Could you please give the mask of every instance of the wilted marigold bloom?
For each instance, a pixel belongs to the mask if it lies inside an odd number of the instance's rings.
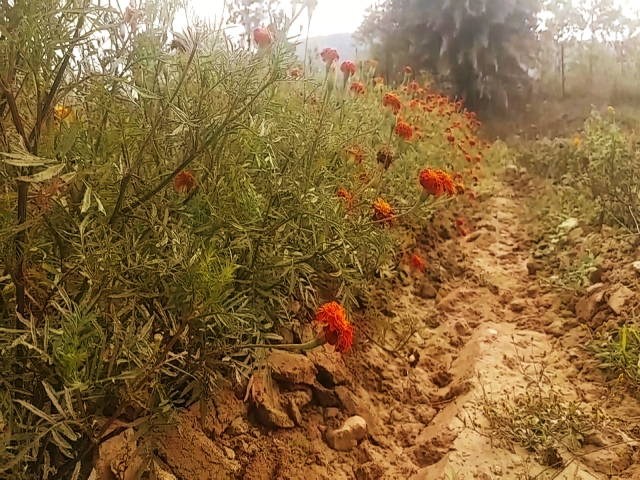
[[[385,222],[392,226],[394,219],[392,218],[394,215],[394,211],[390,204],[382,198],[378,198],[373,205],[373,217],[375,221]]]
[[[316,321],[323,326],[326,342],[335,347],[336,352],[345,353],[349,351],[352,346],[353,338],[353,328],[347,318],[344,308],[336,302],[331,302],[320,307],[316,313]]]
[[[256,44],[262,47],[268,46],[272,41],[272,35],[269,29],[264,27],[259,27],[254,30],[253,34],[254,40]]]
[[[411,141],[413,134],[413,128],[407,123],[403,121],[399,121],[396,126],[394,130],[395,134],[407,141]]]
[[[378,61],[377,61],[373,59],[370,59],[365,62],[365,63],[369,68],[374,70],[376,69],[378,65]]]
[[[323,61],[324,62],[328,65],[330,65],[335,62],[339,61],[339,55],[336,49],[328,47],[327,47],[322,50],[321,54],[320,54]]]
[[[343,198],[346,202],[348,207],[351,207],[353,203],[353,198],[352,194],[345,189],[343,188],[342,188],[338,190],[337,194],[336,194],[338,198]]]
[[[344,61],[341,65],[340,69],[343,74],[348,77],[356,74],[356,66],[353,62],[349,61]]]
[[[176,192],[184,194],[184,193],[188,193],[192,190],[195,185],[195,177],[191,172],[187,171],[182,171],[174,178],[174,188]]]
[[[376,156],[378,163],[383,164],[385,169],[388,169],[393,161],[394,157],[394,154],[392,150],[386,146],[377,152]]]
[[[353,160],[355,163],[360,164],[363,162],[365,154],[361,147],[357,146],[352,146],[348,148],[347,147],[346,152],[350,160]]]
[[[422,272],[424,271],[425,267],[425,262],[423,258],[419,255],[417,254],[413,254],[410,258],[409,262],[411,267],[415,270]]]
[[[356,94],[362,95],[366,93],[366,89],[364,84],[361,82],[356,81],[351,84],[350,91]]]
[[[398,113],[402,107],[402,103],[400,99],[397,94],[392,93],[388,93],[384,95],[382,103],[384,107],[392,107],[394,113]]]

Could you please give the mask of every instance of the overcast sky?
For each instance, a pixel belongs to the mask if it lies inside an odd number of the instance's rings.
[[[366,8],[374,4],[376,0],[319,0],[313,16],[310,31],[310,36],[327,35],[338,33],[350,33],[355,32],[362,22]],[[191,9],[200,17],[212,20],[215,18],[219,19],[224,9],[224,0],[190,0]],[[305,11],[300,20],[302,27],[306,30],[307,16]],[[300,26],[295,24],[290,33],[298,33]],[[177,21],[175,27],[179,30],[182,22]],[[289,7],[284,9],[289,12]]]

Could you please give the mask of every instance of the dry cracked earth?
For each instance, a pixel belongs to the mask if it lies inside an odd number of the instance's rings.
[[[638,284],[623,285],[612,278],[595,283],[586,294],[568,300],[553,290],[541,287],[541,274],[531,256],[533,244],[526,234],[523,201],[512,186],[496,184],[481,203],[483,210],[466,211],[471,234],[464,238],[443,231],[441,235],[423,235],[421,249],[429,267],[425,275],[413,274],[385,300],[385,315],[410,327],[408,339],[390,333],[384,338],[367,330],[365,318],[355,319],[359,334],[354,350],[344,358],[327,349],[302,354],[273,352],[267,359],[269,367],[255,374],[248,387],[229,387],[183,414],[177,424],[156,435],[154,443],[143,442],[130,431],[102,445],[96,464],[95,479],[131,478],[140,467],[139,450],[150,449],[158,479],[303,479],[307,480],[442,479],[585,479],[640,478],[640,395],[607,379],[585,346],[590,340],[589,322],[600,316],[603,322],[626,318],[638,303]],[[544,451],[516,442],[496,426],[520,400],[538,394],[572,407],[587,424],[592,420],[595,428],[579,433],[578,444],[565,436],[553,439]],[[530,438],[533,434],[516,421],[509,424],[515,436]]]

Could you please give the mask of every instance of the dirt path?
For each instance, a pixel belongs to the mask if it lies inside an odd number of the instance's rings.
[[[302,356],[270,357],[273,380],[250,388],[263,404],[256,410],[243,401],[246,392],[229,389],[212,398],[203,421],[198,407],[189,412],[178,426],[164,435],[154,452],[170,478],[332,480],[522,479],[541,478],[640,478],[639,420],[640,410],[638,400],[608,389],[598,366],[585,349],[588,334],[555,293],[542,291],[527,267],[531,243],[526,239],[522,204],[509,187],[496,184],[493,195],[479,203],[484,208],[466,220],[472,234],[436,242],[432,235],[424,235],[423,253],[428,262],[428,272],[398,288],[393,297],[381,299],[388,321],[402,322],[413,333],[399,353],[390,352],[369,336],[360,334],[357,347],[345,359],[325,349]],[[367,422],[368,435],[356,446],[356,442],[340,451],[329,447],[327,438],[349,418],[358,415]],[[534,442],[546,431],[567,423],[574,433],[551,438],[547,449]],[[507,441],[508,436],[530,439],[538,454]],[[402,339],[388,337],[388,346]],[[446,227],[435,224],[446,238]]]

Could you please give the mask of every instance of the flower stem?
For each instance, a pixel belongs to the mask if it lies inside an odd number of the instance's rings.
[[[323,345],[327,343],[327,340],[324,335],[322,335],[308,342],[301,344],[259,344],[243,345],[238,348],[270,348],[284,350],[299,350],[308,351]]]

